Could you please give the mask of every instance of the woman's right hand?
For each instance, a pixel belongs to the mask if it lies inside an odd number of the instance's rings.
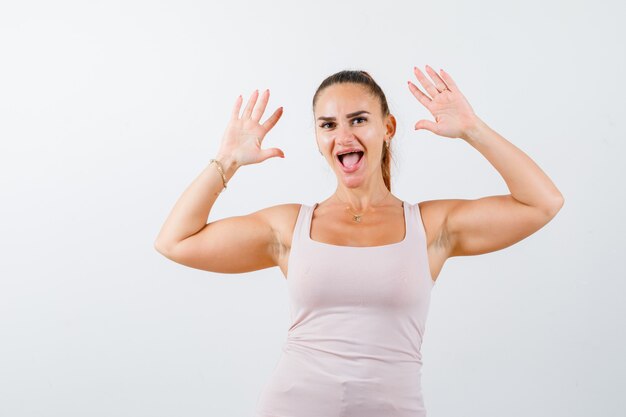
[[[284,157],[284,153],[278,148],[261,149],[261,144],[264,137],[274,126],[282,114],[283,107],[278,108],[265,123],[260,125],[259,121],[265,110],[269,96],[269,89],[264,91],[258,104],[254,109],[258,96],[258,89],[253,92],[241,117],[239,116],[242,99],[241,95],[237,97],[232,113],[221,143],[218,155],[226,155],[233,160],[237,166],[259,163],[271,157]]]

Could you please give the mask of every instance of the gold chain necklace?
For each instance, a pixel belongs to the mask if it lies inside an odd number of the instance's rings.
[[[361,218],[365,213],[357,214],[353,212],[352,211],[349,205],[346,205],[346,209],[352,214],[352,220],[360,224]],[[382,201],[390,194],[390,190],[389,190],[386,196],[382,199],[380,200]],[[336,195],[337,198],[344,203],[346,202],[342,200]]]

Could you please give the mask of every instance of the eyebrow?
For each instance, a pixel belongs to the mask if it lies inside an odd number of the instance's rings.
[[[350,118],[361,114],[364,113],[371,114],[367,111],[363,110],[360,110],[352,113],[346,114],[346,118]],[[326,121],[335,120],[335,117],[326,117],[322,116],[317,118],[319,119],[317,120],[322,120]]]

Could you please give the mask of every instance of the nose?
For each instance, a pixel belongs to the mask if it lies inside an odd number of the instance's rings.
[[[354,134],[350,125],[342,125],[335,130],[336,135],[335,137],[335,141],[342,145],[353,144],[357,142],[356,138]]]

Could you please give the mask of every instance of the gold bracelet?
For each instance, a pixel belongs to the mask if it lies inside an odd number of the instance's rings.
[[[214,162],[215,162],[217,168],[222,177],[224,189],[219,192],[225,191],[223,190],[227,188],[227,183],[223,168],[221,162],[216,159],[210,159],[210,161],[209,165]]]

